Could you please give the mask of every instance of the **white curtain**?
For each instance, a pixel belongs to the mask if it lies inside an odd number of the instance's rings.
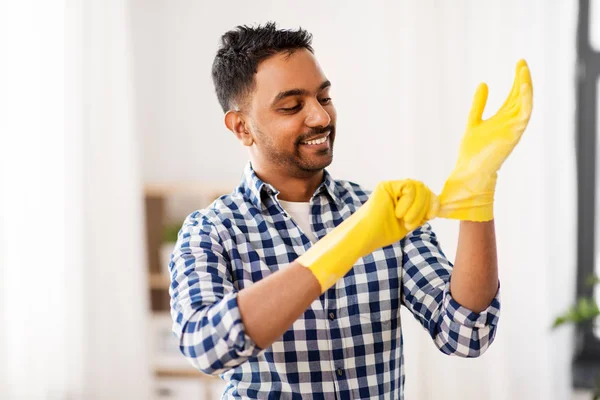
[[[114,399],[149,398],[150,372],[146,344],[146,318],[148,306],[143,238],[143,200],[133,113],[129,23],[127,3],[117,0],[99,2],[67,0],[59,2],[27,1],[3,2],[0,11],[2,50],[0,98],[2,102],[2,158],[2,190],[0,243],[2,267],[0,286],[0,332],[0,399]]]

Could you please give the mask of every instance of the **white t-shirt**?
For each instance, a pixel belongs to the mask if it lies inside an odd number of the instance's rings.
[[[311,225],[310,221],[311,217],[310,212],[310,202],[291,202],[279,200],[280,204],[284,209],[292,218],[300,228],[305,235],[310,239],[312,243],[317,243],[317,238],[313,233],[311,229]]]

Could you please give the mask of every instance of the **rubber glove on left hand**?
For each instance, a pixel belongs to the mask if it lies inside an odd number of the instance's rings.
[[[513,87],[506,101],[496,114],[487,120],[482,120],[482,115],[487,101],[488,89],[485,83],[480,84],[476,92],[468,120],[467,128],[460,145],[458,160],[439,197],[440,203],[439,217],[475,221],[487,221],[493,219],[493,207],[497,172],[519,141],[529,122],[533,104],[533,90],[530,72],[526,62],[522,59],[517,64]]]

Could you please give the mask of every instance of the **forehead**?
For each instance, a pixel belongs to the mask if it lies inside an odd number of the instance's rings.
[[[290,55],[287,53],[280,53],[273,56],[259,64],[255,78],[255,98],[260,101],[270,101],[280,92],[295,89],[304,89],[312,92],[318,88],[326,79],[326,78],[314,55],[309,51],[305,49],[299,49]]]

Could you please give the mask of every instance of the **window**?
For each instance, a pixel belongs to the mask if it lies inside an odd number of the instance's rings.
[[[595,158],[600,152],[600,141],[596,139],[600,134],[600,102],[598,98],[600,82],[600,0],[580,0],[577,31],[576,133],[577,175],[578,184],[577,189],[578,222],[577,237],[577,296],[594,296],[600,302],[600,285],[593,287],[587,284],[588,277],[595,273],[600,276],[600,218],[596,214],[600,207],[600,184],[596,184],[600,178],[600,161]],[[600,331],[594,330],[594,324],[590,322],[578,327],[574,366],[574,386],[580,388],[594,388],[600,373]]]

